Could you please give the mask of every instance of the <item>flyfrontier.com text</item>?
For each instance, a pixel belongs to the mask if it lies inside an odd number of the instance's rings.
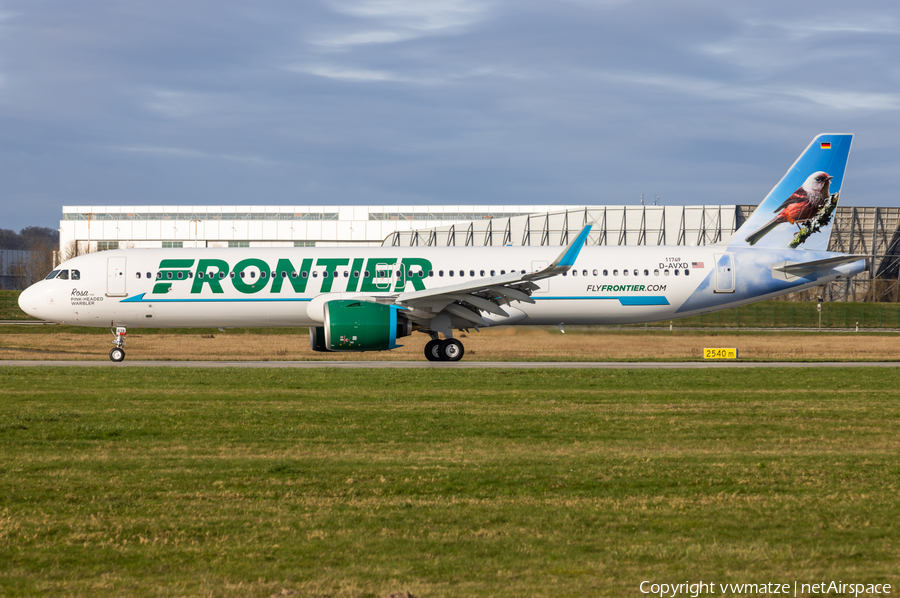
[[[791,583],[778,582],[758,583],[727,583],[705,582],[659,583],[644,580],[640,585],[640,593],[654,596],[674,598],[678,596],[689,596],[693,598],[703,595],[754,595],[758,594],[771,595],[803,596],[811,594],[822,595],[845,595],[849,596],[884,595],[892,594],[892,584],[852,583],[831,580],[814,583],[806,583],[795,581]]]

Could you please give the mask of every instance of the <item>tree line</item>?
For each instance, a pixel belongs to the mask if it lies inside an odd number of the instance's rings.
[[[59,231],[51,228],[31,226],[21,229],[18,233],[8,229],[0,229],[0,249],[11,250],[24,250],[30,252],[7,266],[5,270],[10,279],[6,281],[6,285],[16,289],[23,289],[46,276],[56,264],[55,254],[59,245]]]
[[[12,230],[0,228],[0,249],[40,251],[55,250],[59,245],[59,234],[58,230],[45,227],[30,226],[21,229],[18,233]]]

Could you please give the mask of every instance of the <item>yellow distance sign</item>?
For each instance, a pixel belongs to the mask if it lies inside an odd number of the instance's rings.
[[[737,348],[704,348],[704,359],[737,359]]]

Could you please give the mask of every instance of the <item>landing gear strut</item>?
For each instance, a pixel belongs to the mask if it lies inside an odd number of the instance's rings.
[[[464,356],[464,348],[461,342],[455,339],[447,339],[445,340],[433,339],[426,344],[424,353],[427,360],[432,361],[459,361]]]
[[[127,332],[125,327],[119,326],[114,331],[111,326],[110,331],[114,337],[114,341],[110,341],[116,346],[110,350],[109,355],[110,360],[114,362],[120,362],[124,360],[125,356],[124,346],[126,345],[126,336]]]

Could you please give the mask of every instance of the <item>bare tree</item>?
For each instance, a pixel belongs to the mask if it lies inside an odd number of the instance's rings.
[[[55,247],[47,241],[36,241],[32,245],[27,256],[14,263],[10,269],[15,281],[14,286],[21,291],[43,278],[55,267],[54,259]]]

